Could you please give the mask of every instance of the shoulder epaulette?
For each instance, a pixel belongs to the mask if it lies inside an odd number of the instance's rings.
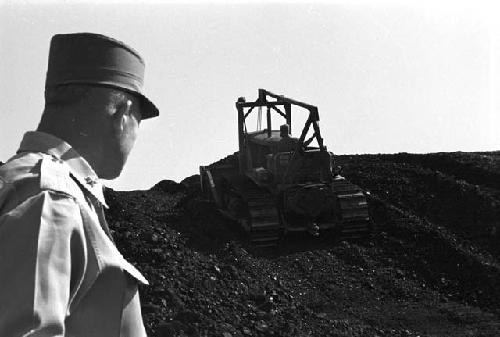
[[[72,196],[76,198],[82,195],[82,191],[81,190],[71,177],[69,169],[65,163],[57,158],[49,155],[44,155],[41,161],[40,176],[40,188],[43,190],[50,190],[64,193]]]

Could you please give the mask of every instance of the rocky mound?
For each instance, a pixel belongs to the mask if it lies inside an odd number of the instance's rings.
[[[223,217],[199,194],[198,176],[189,177],[179,184],[172,181],[162,181],[147,191],[117,192],[107,189],[108,219],[121,252],[144,273],[152,285],[141,288],[143,314],[150,336],[491,336],[500,336],[500,173],[500,152],[484,153],[455,153],[340,156],[336,159],[343,168],[343,175],[370,192],[370,209],[375,229],[372,237],[356,242],[338,242],[328,232],[316,239],[305,234],[287,236],[276,249],[265,251],[248,246],[238,225]]]

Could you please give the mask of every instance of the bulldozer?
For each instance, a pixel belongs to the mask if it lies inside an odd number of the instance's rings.
[[[333,153],[327,150],[320,132],[318,107],[280,95],[259,88],[257,100],[248,103],[244,97],[237,98],[236,107],[238,118],[238,151],[208,166],[200,166],[200,177],[201,189],[205,196],[214,202],[219,212],[239,223],[253,245],[260,247],[268,247],[277,246],[282,238],[290,232],[306,232],[313,236],[320,236],[324,231],[333,232],[335,237],[342,239],[362,238],[370,233],[370,220],[365,192],[358,186],[347,181],[340,173],[340,168],[335,166]],[[307,119],[299,138],[291,136],[292,108],[308,112]],[[258,113],[257,130],[249,131],[247,127],[249,116]],[[276,115],[285,122],[273,130],[272,120]],[[264,129],[262,123],[264,111],[266,116]]]

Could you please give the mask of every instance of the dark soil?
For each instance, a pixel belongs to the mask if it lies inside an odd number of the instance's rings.
[[[142,309],[147,329],[151,336],[489,336],[500,336],[500,152],[483,153],[453,153],[338,156],[337,161],[343,168],[342,175],[369,192],[370,211],[374,226],[373,236],[354,242],[340,242],[328,231],[317,238],[302,233],[285,237],[277,249],[261,250],[249,246],[237,224],[223,217],[201,197],[197,175],[178,183],[164,180],[148,191],[119,192],[107,190],[106,195],[110,208],[107,215],[118,247],[127,258],[139,268],[150,282],[150,286],[141,288]]]

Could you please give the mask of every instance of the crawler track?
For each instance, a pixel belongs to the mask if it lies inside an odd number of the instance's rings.
[[[258,247],[269,247],[276,246],[281,236],[282,228],[280,221],[279,213],[276,207],[275,202],[271,194],[267,191],[257,186],[252,182],[250,181],[245,184],[243,192],[246,198],[248,209],[248,218],[240,220],[241,224],[248,233],[252,244]]]
[[[365,237],[371,232],[367,202],[364,193],[358,186],[351,183],[343,178],[336,178],[333,182],[333,189],[338,199],[341,212],[341,239],[356,239]]]

